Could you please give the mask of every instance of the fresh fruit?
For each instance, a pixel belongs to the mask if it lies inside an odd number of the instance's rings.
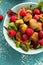
[[[39,20],[39,16],[38,15],[34,15],[36,16],[32,17],[38,21]]]
[[[42,38],[43,38],[43,30],[39,32],[39,37]]]
[[[17,20],[17,16],[16,15],[12,15],[10,18],[10,22],[15,22]]]
[[[35,14],[40,14],[40,10],[36,8],[33,10],[34,15]]]
[[[2,21],[3,17],[4,16],[0,15],[0,21]]]
[[[20,16],[25,16],[26,14],[26,12],[23,8],[20,12]]]
[[[9,36],[12,37],[16,35],[16,31],[14,30],[9,30],[8,33]]]
[[[27,35],[30,36],[34,33],[33,29],[29,28],[27,28],[26,31]]]
[[[39,39],[39,43],[42,47],[43,45],[43,39],[41,39],[40,41]]]
[[[27,42],[28,38],[27,34],[23,34],[22,37],[25,42],[26,40]]]

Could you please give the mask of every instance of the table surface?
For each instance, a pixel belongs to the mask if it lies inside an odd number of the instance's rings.
[[[3,25],[4,19],[1,23],[0,21],[0,65],[43,65],[43,52],[39,54],[35,55],[25,55],[18,52],[11,48],[7,42],[6,41],[3,34]],[[23,2],[28,2],[26,1],[31,2],[33,2],[31,1],[36,2],[38,1],[36,0],[2,0],[2,3],[1,0],[0,1],[0,15],[1,13],[4,17],[5,19],[6,13],[6,9],[11,8],[16,5]],[[42,1],[43,1],[43,0],[42,0]]]

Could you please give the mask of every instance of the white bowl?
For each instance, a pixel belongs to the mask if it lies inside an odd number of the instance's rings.
[[[21,53],[28,54],[36,54],[42,52],[43,51],[42,47],[41,49],[32,50],[30,50],[27,52],[23,51],[21,48],[17,48],[15,45],[14,41],[12,39],[11,40],[7,34],[7,32],[5,28],[3,27],[3,32],[6,40],[11,47],[17,51]],[[33,2],[24,2],[26,3],[22,3],[17,5],[12,8],[12,10],[16,12],[20,10],[19,9],[25,5],[27,6],[31,4],[36,4],[37,6],[37,3]],[[8,22],[7,18],[8,20],[8,16],[6,15],[3,26],[7,27],[8,27],[9,20]]]

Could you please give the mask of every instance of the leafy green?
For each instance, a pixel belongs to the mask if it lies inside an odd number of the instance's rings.
[[[39,2],[38,6],[36,7],[41,10],[42,10],[43,6],[43,2]]]
[[[14,22],[10,22],[12,23],[9,23],[9,27],[10,27],[15,30],[17,31],[17,28]]]
[[[38,48],[43,48],[43,45],[42,47],[39,43],[37,47]]]
[[[14,42],[16,43],[16,47],[18,47],[19,49],[20,45],[20,42],[18,41]]]
[[[23,18],[19,15],[21,14],[18,14],[18,19],[22,19]]]
[[[27,52],[30,48],[30,42],[25,44],[22,43],[21,46],[22,49]]]
[[[37,47],[38,48],[40,48],[41,47],[39,43]]]
[[[11,38],[13,40],[16,38],[14,36],[9,38]]]
[[[9,26],[8,29],[9,30],[13,29]]]
[[[28,49],[25,44],[22,43],[20,46],[23,50],[27,52],[28,50]]]
[[[43,46],[40,47],[43,48]]]
[[[26,42],[26,46],[29,50],[30,47],[30,44],[31,42],[27,43]]]

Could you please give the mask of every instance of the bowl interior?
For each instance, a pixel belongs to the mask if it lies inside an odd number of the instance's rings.
[[[21,53],[28,54],[35,54],[39,53],[43,51],[43,49],[30,50],[27,52],[23,51],[21,48],[17,48],[15,45],[14,41],[12,39],[11,40],[7,34],[7,32],[5,28],[3,27],[3,32],[6,40],[11,47]],[[30,5],[37,5],[37,3],[33,2],[24,2],[26,3],[22,3],[17,5],[12,8],[13,11],[17,12],[21,9],[20,8],[26,5],[28,7]],[[7,27],[8,27],[9,23],[9,19],[7,15],[6,15],[3,26]]]

